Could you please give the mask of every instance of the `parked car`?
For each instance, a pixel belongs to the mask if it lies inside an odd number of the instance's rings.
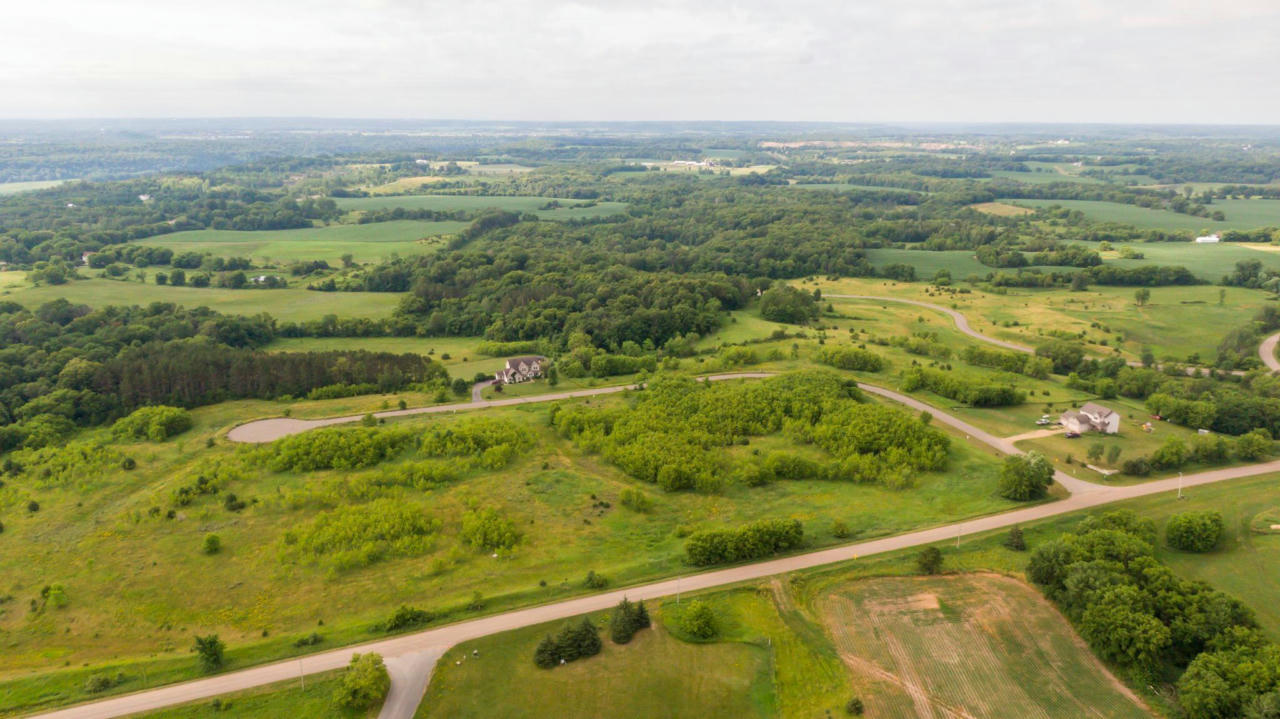
[[[1064,434],[1065,437],[1071,439],[1078,438],[1082,435],[1079,432],[1069,431]]]

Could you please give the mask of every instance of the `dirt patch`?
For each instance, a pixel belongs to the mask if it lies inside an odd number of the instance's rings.
[[[1056,609],[1037,590],[1016,579],[999,574],[966,574],[941,577],[893,577],[854,581],[841,586],[816,602],[819,614],[842,661],[880,715],[934,717],[1008,717],[1050,719],[1062,717],[1143,717],[1151,714],[1138,697],[1107,671]]]
[[[987,202],[985,203],[977,203],[969,206],[970,208],[986,214],[1005,217],[1020,216],[1033,214],[1034,210],[1024,207],[998,202]]]

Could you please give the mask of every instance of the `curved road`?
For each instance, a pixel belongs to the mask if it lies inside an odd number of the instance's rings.
[[[1280,460],[1267,463],[1209,471],[1187,476],[1122,487],[1096,485],[1058,473],[1055,478],[1073,491],[1068,499],[914,532],[772,560],[685,576],[480,618],[356,646],[329,651],[231,673],[84,704],[41,715],[47,719],[104,719],[184,703],[344,667],[354,652],[377,652],[382,654],[396,680],[380,717],[410,717],[420,700],[434,662],[450,647],[471,639],[606,609],[625,598],[647,600],[684,592],[707,589],[958,538],[1134,498],[1245,477],[1280,472]],[[879,387],[860,385],[864,390],[932,413],[935,419],[1003,452],[1019,452],[1008,440],[996,437],[922,402]],[[717,375],[710,380],[768,376],[768,372],[737,375]],[[626,390],[626,386],[587,391],[590,395]],[[510,399],[485,406],[521,403]],[[584,395],[564,392],[560,397]],[[424,409],[448,411],[449,407]]]
[[[823,294],[823,298],[827,297],[839,299],[852,299],[874,301],[886,301],[913,305],[947,314],[952,318],[958,330],[965,334],[978,340],[1011,350],[1026,353],[1034,353],[1034,348],[993,338],[976,331],[971,327],[967,318],[960,312],[951,308],[921,301],[902,298],[875,296],[835,294]]]
[[[1274,371],[1280,371],[1280,360],[1277,360],[1276,355],[1277,342],[1280,342],[1280,333],[1276,333],[1264,339],[1259,348],[1260,358],[1269,370]]]

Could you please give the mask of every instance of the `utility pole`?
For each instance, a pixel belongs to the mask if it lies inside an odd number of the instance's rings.
[[[1183,473],[1179,471],[1179,477],[1178,492],[1177,497],[1179,500],[1183,499]]]
[[[303,668],[303,663],[301,657],[298,661],[300,681],[302,690],[305,691],[305,674]]]

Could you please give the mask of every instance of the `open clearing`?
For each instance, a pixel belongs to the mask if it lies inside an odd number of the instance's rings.
[[[942,578],[887,578],[849,583],[818,602],[820,614],[868,707],[868,714],[879,717],[1063,717],[1140,717],[1149,716],[1093,656],[1064,619],[1035,589],[1009,577],[976,574]]]
[[[1034,213],[1034,210],[1026,207],[1022,207],[1001,202],[986,202],[970,205],[970,208],[987,214],[1004,217],[1015,217]]]
[[[1217,243],[1199,244],[1191,242],[1155,243],[1113,243],[1117,251],[1126,246],[1144,254],[1144,260],[1119,259],[1106,259],[1107,264],[1128,268],[1155,265],[1177,265],[1185,267],[1198,277],[1210,282],[1218,282],[1225,275],[1232,271],[1238,261],[1259,260],[1265,268],[1280,270],[1280,254],[1265,251],[1261,252],[1254,248],[1271,246],[1242,243]],[[1156,293],[1164,288],[1155,288]]]
[[[0,196],[9,195],[40,190],[58,186],[69,180],[46,180],[44,181],[30,181],[10,182],[0,183]]]
[[[495,635],[460,645],[447,653],[439,663],[418,713],[418,719],[502,717],[508,719],[553,717],[672,718],[735,717],[741,719],[773,717],[769,654],[764,647],[747,643],[688,644],[668,633],[652,602],[653,628],[639,632],[628,645],[616,645],[603,633],[604,648],[600,655],[548,670],[538,669],[531,660],[536,645],[546,634],[557,631],[559,623]]]
[[[1209,211],[1222,210],[1226,218],[1224,222],[1165,210],[1149,209],[1133,205],[1105,201],[1042,199],[1001,199],[1000,202],[1040,208],[1056,205],[1069,209],[1082,211],[1089,219],[1099,222],[1113,222],[1127,224],[1144,229],[1185,230],[1194,232],[1233,229],[1255,229],[1261,227],[1280,226],[1280,200],[1251,199],[1247,200],[1217,200],[1209,207]]]
[[[348,317],[387,317],[394,311],[402,296],[397,293],[371,293],[319,292],[302,289],[251,290],[181,287],[102,279],[75,280],[62,285],[33,287],[26,284],[10,284],[10,277],[26,274],[19,272],[0,273],[0,297],[33,308],[56,299],[64,298],[74,304],[85,304],[95,308],[110,305],[148,305],[154,302],[166,302],[188,307],[205,306],[224,313],[250,315],[268,312],[277,320],[294,321],[314,320],[332,314]]]
[[[529,212],[537,214],[541,219],[561,220],[594,218],[608,216],[625,212],[627,204],[620,202],[596,202],[546,197],[520,196],[440,195],[383,195],[375,197],[355,198],[339,198],[335,200],[341,209],[351,211],[402,208],[410,210],[433,210],[442,211],[463,210],[472,212],[492,208],[522,213]],[[554,209],[540,209],[553,202],[562,206]]]
[[[196,230],[146,238],[132,244],[170,248],[175,252],[199,252],[224,257],[239,256],[276,263],[304,260],[325,260],[336,266],[344,254],[352,254],[356,262],[377,262],[393,254],[412,255],[432,251],[439,246],[437,236],[459,232],[467,223],[452,221],[432,222],[401,220],[377,223],[341,225],[273,231]]]

